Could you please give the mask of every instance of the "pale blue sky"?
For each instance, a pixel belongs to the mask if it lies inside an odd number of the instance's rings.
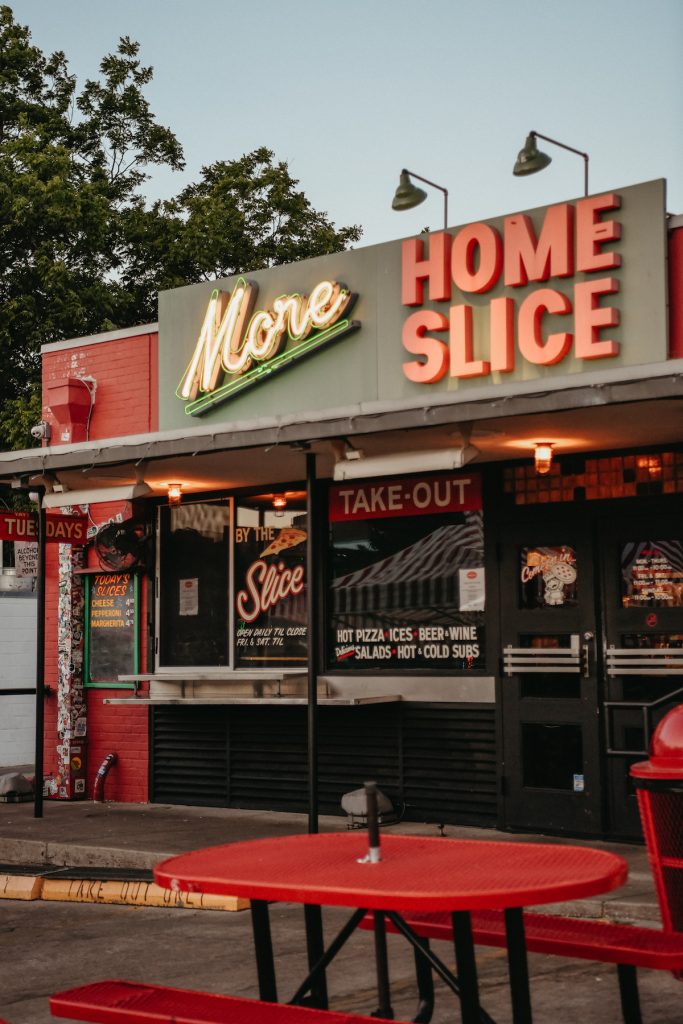
[[[173,129],[184,147],[187,166],[183,174],[157,173],[146,191],[150,198],[173,195],[187,182],[197,180],[202,164],[234,158],[264,143],[287,163],[311,202],[339,226],[357,222],[365,229],[361,244],[372,244],[442,226],[442,197],[434,189],[420,208],[399,215],[389,207],[403,165],[449,188],[450,225],[555,202],[583,194],[583,163],[579,157],[542,143],[554,162],[543,173],[518,179],[510,173],[517,153],[532,128],[590,154],[590,192],[602,191],[662,177],[668,178],[668,211],[683,213],[683,0],[543,0],[343,0],[254,0],[250,4],[223,0],[9,0],[17,21],[30,27],[34,42],[45,51],[63,49],[80,82],[96,73],[100,57],[114,49],[121,34],[141,42],[141,57],[156,73],[148,94],[157,119]]]

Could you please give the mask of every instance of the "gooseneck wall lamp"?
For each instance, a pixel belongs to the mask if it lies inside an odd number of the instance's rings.
[[[448,226],[448,193],[447,189],[415,173],[404,168],[400,175],[400,181],[395,193],[392,203],[392,209],[399,211],[415,208],[427,198],[427,193],[412,182],[411,176],[428,185],[441,191],[444,196],[444,231]]]
[[[523,149],[519,153],[512,172],[516,176],[523,176],[541,171],[551,163],[551,157],[537,149],[536,140],[538,138],[581,156],[584,161],[584,195],[588,196],[588,154],[537,132],[531,131],[528,135]]]

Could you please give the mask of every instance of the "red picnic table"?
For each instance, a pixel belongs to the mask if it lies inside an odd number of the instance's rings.
[[[313,1004],[327,1009],[325,969],[369,911],[375,915],[375,944],[379,999],[378,1016],[391,1018],[387,961],[385,918],[413,944],[417,961],[423,957],[460,998],[463,1024],[477,1024],[492,1020],[480,1006],[470,911],[494,908],[505,912],[511,997],[515,1024],[528,1024],[532,1021],[524,932],[523,907],[581,898],[612,890],[626,882],[627,866],[622,857],[592,848],[553,844],[461,840],[439,837],[383,835],[379,863],[366,862],[367,835],[357,832],[289,836],[215,846],[167,859],[153,870],[157,883],[176,891],[235,895],[250,898],[260,999],[278,1001],[267,901],[299,902],[304,906],[310,973],[289,1002],[302,1004],[309,993]],[[457,977],[402,920],[401,912],[446,911],[452,915]],[[331,944],[324,948],[320,907],[327,905],[357,908]]]

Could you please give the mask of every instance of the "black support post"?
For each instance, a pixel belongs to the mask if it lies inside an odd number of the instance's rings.
[[[307,727],[308,775],[308,834],[318,833],[318,718],[317,695],[317,674],[319,659],[318,633],[319,579],[316,555],[317,546],[317,501],[316,458],[314,454],[306,453],[307,505],[307,560],[306,564],[307,584],[307,642],[308,648]]]
[[[43,817],[44,729],[45,657],[45,540],[46,514],[42,504],[43,491],[39,491],[38,530],[37,600],[36,657],[35,736],[35,763],[34,767],[35,777],[34,818]]]

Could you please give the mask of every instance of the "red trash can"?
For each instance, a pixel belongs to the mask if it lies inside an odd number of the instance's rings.
[[[638,804],[651,867],[655,881],[663,927],[667,931],[683,932],[683,703],[668,713],[660,722],[652,735],[649,760],[632,765],[630,770],[637,792]]]

